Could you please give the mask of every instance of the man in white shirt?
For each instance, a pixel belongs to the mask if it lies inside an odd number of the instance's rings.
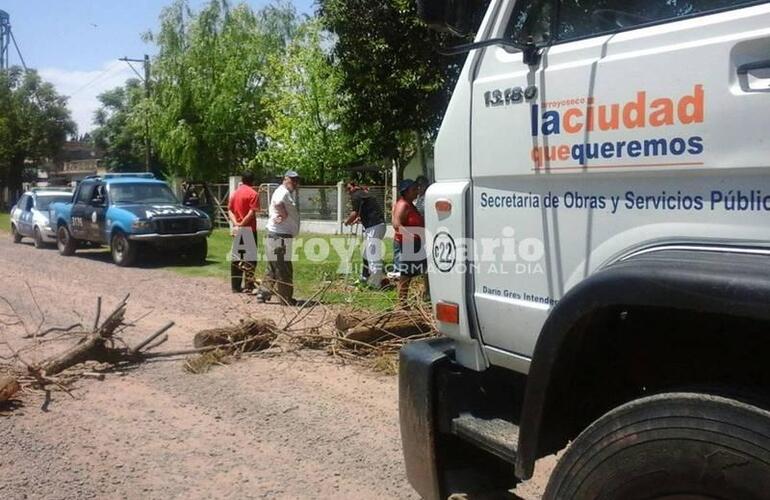
[[[294,305],[293,292],[293,272],[291,243],[293,238],[299,233],[300,223],[299,213],[296,200],[296,192],[300,179],[298,174],[293,171],[289,171],[284,174],[283,182],[272,194],[269,207],[268,221],[266,227],[267,232],[266,247],[267,273],[263,284],[263,288],[257,295],[257,299],[261,301],[268,301],[274,292],[284,304]]]

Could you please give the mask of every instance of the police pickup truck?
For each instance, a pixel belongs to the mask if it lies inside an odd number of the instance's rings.
[[[52,226],[56,227],[57,244],[60,255],[73,255],[81,242],[110,246],[113,262],[120,266],[129,266],[135,263],[143,246],[148,245],[174,250],[187,255],[193,262],[204,263],[207,255],[207,238],[212,230],[212,223],[208,215],[197,209],[182,205],[165,182],[155,179],[153,174],[110,174],[88,177],[78,185],[71,202],[51,204],[50,217]]]
[[[430,288],[441,339],[411,344],[402,350],[400,366],[400,419],[407,474],[423,498],[447,498],[448,494],[504,491],[533,476],[538,458],[559,454],[545,491],[548,500],[687,498],[770,499],[770,33],[770,1],[747,0],[419,0],[418,7],[424,21],[445,31],[467,32],[476,7],[485,5],[474,43],[440,49],[468,52],[435,144],[435,182],[427,192],[425,206]]]

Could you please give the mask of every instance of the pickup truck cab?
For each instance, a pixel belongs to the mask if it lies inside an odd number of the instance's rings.
[[[749,0],[424,0],[417,2],[424,21],[445,31],[462,32],[475,7],[486,5],[474,42],[453,49],[468,53],[435,143],[435,183],[427,190],[425,207],[430,289],[441,339],[410,344],[400,351],[400,419],[407,474],[423,498],[508,489],[532,477],[539,458],[559,454],[544,495],[546,499],[770,498],[770,139],[770,2]]]
[[[57,230],[57,245],[61,255],[73,255],[81,242],[110,246],[113,261],[120,266],[130,266],[135,262],[143,246],[148,245],[180,251],[199,263],[205,262],[207,251],[207,238],[213,227],[210,218],[200,210],[182,205],[165,182],[156,179],[150,174],[109,174],[87,178],[78,185],[71,202],[52,204],[51,209],[51,220]]]
[[[10,213],[12,238],[15,244],[21,242],[23,237],[29,237],[33,239],[36,248],[42,248],[46,245],[56,243],[56,234],[55,225],[52,229],[49,218],[49,206],[54,203],[71,200],[72,195],[71,190],[64,188],[35,188],[26,192],[22,196],[12,208]]]

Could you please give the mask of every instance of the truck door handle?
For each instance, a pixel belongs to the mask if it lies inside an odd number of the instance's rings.
[[[770,69],[770,59],[764,60],[751,63],[743,64],[737,68],[737,75],[747,75],[749,71],[760,69]]]

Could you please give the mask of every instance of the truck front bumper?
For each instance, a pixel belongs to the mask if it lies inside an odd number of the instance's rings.
[[[138,241],[159,243],[164,242],[171,242],[183,240],[188,240],[207,237],[211,234],[211,230],[202,230],[194,233],[172,234],[147,233],[145,234],[133,234],[129,235],[129,239]]]
[[[449,363],[454,344],[451,339],[439,338],[433,340],[410,343],[400,350],[399,379],[399,414],[402,444],[408,480],[423,499],[429,500],[447,498],[442,489],[442,480],[438,466],[437,440],[438,422],[436,373],[441,366]]]

